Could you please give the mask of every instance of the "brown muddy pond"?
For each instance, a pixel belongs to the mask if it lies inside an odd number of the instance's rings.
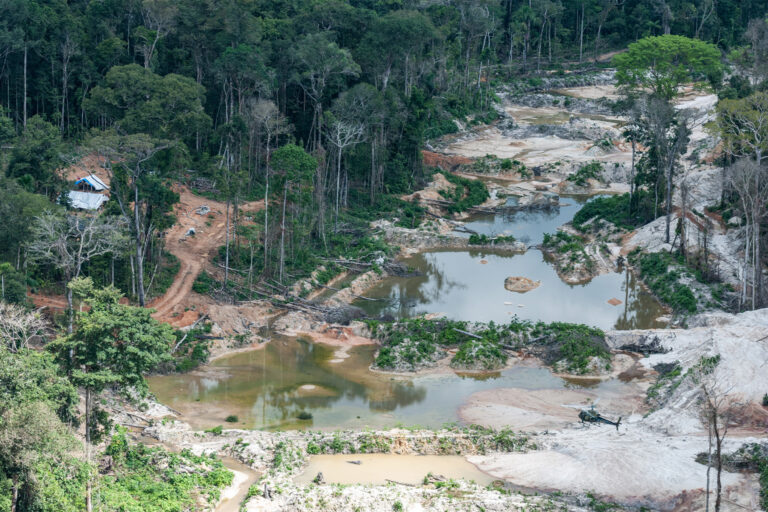
[[[312,455],[305,470],[293,480],[298,484],[310,484],[318,473],[322,471],[324,479],[327,483],[384,485],[391,481],[413,485],[420,485],[428,474],[439,475],[448,479],[472,481],[480,485],[488,485],[495,481],[493,477],[481,471],[462,456],[434,455],[359,454],[353,455],[337,454],[329,455]]]
[[[545,367],[515,366],[502,371],[484,374],[457,374],[451,371],[417,376],[397,376],[369,371],[377,347],[359,346],[348,348],[347,357],[336,363],[338,348],[292,338],[275,336],[263,349],[227,355],[191,373],[149,377],[150,389],[161,402],[181,412],[195,429],[224,425],[233,428],[294,429],[388,428],[400,425],[438,428],[447,423],[456,422],[458,409],[470,395],[478,391],[503,387],[527,389],[562,389],[584,387],[554,375]],[[588,385],[594,393],[635,393],[635,384],[610,380]],[[224,423],[228,415],[238,415],[238,423]],[[312,419],[298,420],[300,412],[311,413]]]

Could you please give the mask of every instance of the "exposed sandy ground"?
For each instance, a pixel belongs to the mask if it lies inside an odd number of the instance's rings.
[[[620,96],[615,85],[595,85],[593,86],[578,87],[555,89],[551,91],[555,93],[578,98],[593,99],[600,99],[604,98],[612,100],[618,99]]]
[[[674,437],[662,436],[643,427],[638,419],[634,418],[618,431],[610,426],[591,425],[560,431],[551,436],[538,437],[542,449],[525,453],[516,453],[469,457],[480,469],[496,477],[508,479],[518,485],[544,490],[557,490],[565,492],[581,492],[587,490],[620,502],[637,506],[644,505],[654,510],[701,510],[703,503],[703,489],[706,483],[706,467],[695,462],[695,455],[708,449],[706,436]],[[740,505],[756,511],[756,486],[754,476],[723,472],[723,481],[726,496]],[[736,449],[743,440],[727,442],[728,450]],[[737,506],[726,505],[725,510],[739,510]],[[676,506],[681,501],[682,509]]]
[[[204,267],[209,265],[216,250],[225,243],[226,229],[225,204],[193,194],[188,188],[179,186],[176,190],[181,198],[174,210],[177,220],[176,224],[165,233],[166,249],[180,259],[180,269],[173,283],[165,293],[151,302],[148,306],[158,310],[153,316],[158,319],[169,323],[176,328],[192,324],[199,316],[199,311],[190,312],[188,308],[195,303],[204,305],[210,301],[196,299],[190,300],[194,280]],[[245,216],[250,212],[254,212],[263,208],[263,201],[259,201],[241,205],[241,215]],[[207,215],[198,215],[195,210],[204,205],[211,209]],[[195,230],[195,236],[185,235],[191,229]]]
[[[537,431],[557,429],[574,426],[578,421],[578,408],[565,407],[562,405],[582,405],[587,406],[598,398],[597,394],[587,389],[545,390],[528,390],[516,388],[499,388],[475,393],[459,411],[460,418],[467,424],[480,424],[498,429],[511,428],[516,431]],[[601,389],[598,411],[614,421],[619,417],[626,418],[633,414],[640,413],[648,408],[643,404],[644,395],[638,385],[638,393],[632,397],[622,394],[609,395]]]

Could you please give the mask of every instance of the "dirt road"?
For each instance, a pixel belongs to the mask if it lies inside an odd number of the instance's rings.
[[[180,260],[180,269],[173,283],[163,295],[152,300],[148,306],[158,310],[153,316],[157,319],[168,323],[175,327],[183,327],[191,324],[200,316],[198,311],[185,310],[190,306],[189,296],[192,292],[192,286],[196,278],[203,269],[210,264],[216,250],[225,243],[226,231],[226,204],[193,194],[187,187],[177,187],[176,191],[180,194],[180,202],[175,206],[176,224],[165,235],[165,248]],[[242,204],[241,210],[249,212],[258,211],[263,208],[263,201]],[[206,207],[210,210],[203,215],[199,214],[201,207]],[[189,234],[192,228],[195,234]]]

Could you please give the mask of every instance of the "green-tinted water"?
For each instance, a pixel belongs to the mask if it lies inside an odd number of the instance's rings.
[[[543,368],[520,366],[489,374],[477,375],[460,375],[450,372],[412,377],[395,377],[368,370],[376,347],[370,346],[351,347],[340,363],[329,362],[338,358],[337,348],[284,337],[276,337],[263,349],[233,354],[216,360],[210,365],[200,370],[181,375],[156,376],[149,379],[151,389],[160,401],[182,412],[188,422],[198,429],[223,424],[227,415],[237,415],[239,421],[231,427],[264,428],[311,428],[320,429],[392,427],[398,425],[437,427],[457,420],[457,410],[473,392],[502,387],[530,389],[563,389],[574,385]],[[613,389],[628,385],[617,381],[609,381],[596,386]],[[312,413],[312,420],[297,420],[301,411]]]

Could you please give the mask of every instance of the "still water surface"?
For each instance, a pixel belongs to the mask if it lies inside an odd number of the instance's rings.
[[[369,371],[375,346],[359,346],[350,348],[341,363],[329,362],[338,358],[338,348],[277,335],[267,346],[259,350],[232,354],[216,360],[202,369],[185,374],[150,377],[150,387],[160,401],[183,413],[189,423],[196,428],[207,428],[222,424],[228,415],[238,415],[238,423],[230,424],[233,428],[304,429],[371,428],[418,425],[435,428],[457,420],[457,410],[471,394],[477,391],[502,387],[529,389],[562,389],[583,386],[553,375],[547,368],[517,366],[498,372],[476,375],[449,372],[411,377],[398,377]],[[632,385],[612,380],[604,382],[591,382],[588,386],[608,392],[620,392],[623,387]],[[312,420],[300,420],[296,417],[302,411],[312,413]]]

